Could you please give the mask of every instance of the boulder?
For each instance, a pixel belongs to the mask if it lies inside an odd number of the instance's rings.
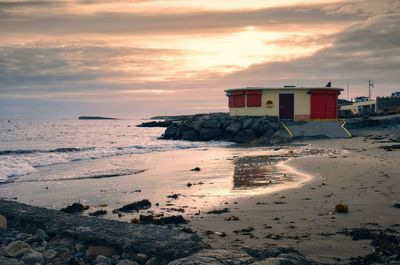
[[[51,260],[55,258],[58,254],[59,253],[55,250],[53,249],[48,249],[46,250],[45,250],[42,252],[44,259],[49,260]]]
[[[30,265],[34,265],[38,263],[40,264],[43,263],[43,257],[42,253],[36,251],[31,249],[24,254],[21,259],[25,264]]]
[[[200,133],[199,136],[200,140],[206,141],[215,140],[221,138],[222,138],[223,133],[221,129],[201,128],[203,129],[200,129]]]
[[[251,129],[255,122],[255,119],[249,118],[245,119],[242,122],[242,128],[247,129]]]
[[[249,143],[256,139],[257,137],[257,136],[254,131],[250,129],[245,129],[247,130],[242,130],[235,136],[233,140],[238,143]]]
[[[279,130],[272,135],[270,139],[272,145],[273,144],[286,143],[290,141],[291,139],[290,135],[285,131],[281,130]]]
[[[219,120],[216,118],[211,118],[207,119],[204,119],[201,123],[201,125],[203,128],[218,129],[221,127],[220,120]]]
[[[255,122],[254,122],[251,128],[256,134],[258,136],[260,136],[264,134],[265,133],[264,124],[263,120],[259,120]]]
[[[145,264],[146,262],[149,258],[146,254],[140,253],[138,253],[135,258],[136,261],[140,264]]]
[[[18,241],[14,241],[8,244],[4,250],[4,252],[5,256],[12,257],[16,257],[19,251],[23,249],[29,249],[31,248],[29,244],[23,241],[17,240]]]
[[[192,141],[196,141],[200,138],[199,137],[196,131],[192,129],[185,131],[182,132],[182,137],[181,135],[182,140]]]
[[[348,205],[344,203],[338,203],[335,207],[335,212],[340,213],[348,213],[349,211]]]
[[[229,126],[227,126],[224,133],[224,137],[230,139],[234,138],[235,135],[241,130],[242,126],[241,122],[239,121],[234,121],[230,123]]]
[[[169,125],[165,131],[162,137],[164,139],[176,139],[177,131],[178,131],[178,127],[177,125],[173,123],[174,124]]]
[[[16,259],[12,258],[8,258],[0,256],[0,264],[9,265],[22,265],[24,264]]]

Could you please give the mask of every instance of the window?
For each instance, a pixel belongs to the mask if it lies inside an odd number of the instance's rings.
[[[247,107],[261,107],[262,103],[261,96],[261,91],[257,91],[259,90],[255,91],[246,91],[247,99]]]

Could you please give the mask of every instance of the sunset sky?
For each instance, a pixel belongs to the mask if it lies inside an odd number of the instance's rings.
[[[400,0],[353,1],[313,0],[305,1],[283,0],[216,0],[212,1],[196,0],[117,0],[113,1],[97,0],[58,0],[28,1],[0,0],[0,118],[73,118],[80,115],[98,115],[131,118],[147,117],[160,114],[179,114],[227,111],[227,101],[223,89],[246,86],[322,86],[331,80],[334,86],[345,88],[349,81],[351,97],[368,95],[368,78],[375,82],[373,96],[386,95],[400,90]]]

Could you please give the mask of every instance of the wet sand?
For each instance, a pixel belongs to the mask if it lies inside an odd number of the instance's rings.
[[[296,189],[286,190],[270,194],[264,194],[236,200],[237,204],[228,204],[230,212],[218,215],[207,215],[194,219],[190,225],[201,234],[205,236],[207,243],[214,247],[240,247],[244,245],[255,246],[287,245],[293,247],[305,255],[319,262],[342,263],[348,263],[351,257],[364,256],[372,252],[371,240],[353,241],[351,237],[338,233],[346,228],[360,228],[360,227],[385,229],[389,228],[399,231],[400,210],[392,206],[399,201],[400,179],[400,151],[388,151],[379,147],[383,145],[392,145],[387,139],[394,135],[390,133],[379,141],[373,139],[382,132],[371,132],[375,137],[359,137],[342,140],[320,140],[311,142],[311,146],[318,148],[334,148],[348,150],[344,153],[322,157],[310,157],[296,158],[283,163],[291,169],[313,177],[308,182]],[[349,213],[345,214],[334,213],[334,206],[341,201],[349,204]],[[224,237],[219,236],[222,232]]]

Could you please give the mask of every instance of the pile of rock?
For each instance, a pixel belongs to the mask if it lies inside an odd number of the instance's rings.
[[[182,120],[172,122],[167,128],[165,132],[161,137],[163,139],[183,140],[194,141],[202,141],[221,140],[239,143],[268,145],[272,144],[285,143],[290,141],[290,137],[281,125],[276,117],[272,117],[264,116],[260,117],[242,116],[230,116],[218,114],[209,114],[211,115],[196,116],[188,117]]]

